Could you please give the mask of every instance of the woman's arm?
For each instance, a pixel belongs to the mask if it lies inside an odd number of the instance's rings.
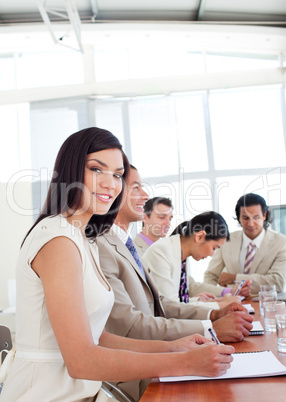
[[[84,300],[81,257],[77,248],[72,241],[64,237],[59,237],[52,240],[41,249],[32,263],[32,267],[41,279],[43,285],[48,315],[66,366],[71,377],[90,380],[123,381],[156,377],[161,376],[194,374],[212,376],[224,374],[230,366],[234,349],[230,346],[208,343],[185,352],[165,353],[156,353],[156,347],[164,348],[163,343],[150,344],[150,348],[146,347],[145,341],[138,341],[138,349],[134,340],[123,338],[122,343],[112,336],[105,334],[101,340],[102,346],[95,345],[93,339]],[[138,353],[133,350],[152,350],[155,353]],[[121,350],[117,348],[123,346],[132,350]]]
[[[208,339],[198,334],[196,334],[185,337],[172,341],[158,341],[140,340],[128,338],[123,337],[112,334],[104,330],[100,338],[99,343],[100,346],[109,347],[109,348],[118,349],[148,353],[159,353],[180,352],[187,351],[194,348],[204,344],[210,342]]]

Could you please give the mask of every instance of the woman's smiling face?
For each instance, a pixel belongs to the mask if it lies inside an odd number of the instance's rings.
[[[82,213],[90,217],[94,214],[103,215],[107,213],[116,198],[122,190],[122,176],[124,172],[122,152],[118,149],[108,149],[92,153],[87,155],[85,167],[84,186],[81,209]]]

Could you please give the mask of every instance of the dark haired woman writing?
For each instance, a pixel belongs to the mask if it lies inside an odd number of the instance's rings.
[[[143,260],[151,272],[154,279],[161,293],[165,296],[173,300],[178,300],[186,303],[193,302],[198,303],[198,300],[205,302],[218,302],[218,307],[223,307],[227,304],[234,301],[240,301],[231,297],[235,292],[237,286],[230,289],[226,289],[219,286],[195,282],[193,278],[188,275],[186,261],[187,257],[191,257],[197,261],[213,255],[214,251],[225,243],[229,238],[229,234],[228,227],[224,219],[220,214],[213,211],[209,211],[198,215],[189,221],[185,221],[178,226],[168,238],[162,239],[154,244],[144,253]],[[247,281],[239,294],[247,296],[250,292],[250,283]]]
[[[104,327],[114,301],[113,291],[100,269],[97,252],[94,242],[97,236],[110,228],[118,211],[125,177],[128,173],[129,165],[118,141],[110,132],[97,128],[89,128],[74,134],[67,139],[59,151],[45,206],[38,220],[28,233],[22,245],[16,275],[17,284],[16,329],[16,354],[4,385],[1,397],[5,402],[58,401],[62,402],[103,400],[107,398],[100,390],[102,381],[127,381],[161,376],[193,374],[209,376],[217,376],[226,372],[232,360],[233,347],[215,344],[198,335],[192,336],[171,342],[134,340],[113,335],[105,331]]]

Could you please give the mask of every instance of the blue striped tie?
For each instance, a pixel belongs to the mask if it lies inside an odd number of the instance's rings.
[[[143,275],[145,280],[146,280],[146,278],[144,270],[142,265],[138,254],[134,244],[131,238],[129,236],[126,243],[126,246],[129,250],[137,264],[141,271]]]

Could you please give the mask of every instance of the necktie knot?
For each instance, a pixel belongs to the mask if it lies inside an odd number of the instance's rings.
[[[135,246],[131,238],[129,236],[126,242],[126,246],[132,255],[132,256],[136,262],[144,278],[146,279],[145,273],[143,267],[141,263],[140,258],[137,251]]]

